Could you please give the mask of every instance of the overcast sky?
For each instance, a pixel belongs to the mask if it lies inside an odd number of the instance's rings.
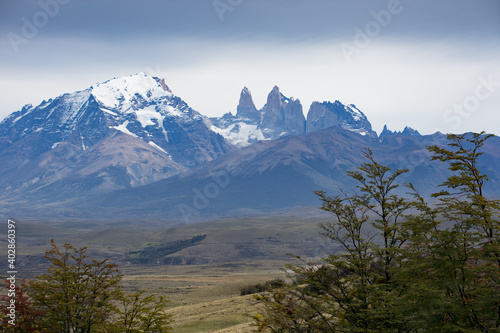
[[[384,124],[393,130],[401,130],[407,125],[427,134],[437,131],[445,132],[486,131],[500,134],[500,0],[375,0],[357,1],[323,0],[38,0],[0,0],[0,119],[28,104],[38,105],[42,100],[89,87],[95,83],[141,71],[164,78],[173,91],[197,111],[209,116],[219,116],[226,112],[235,112],[241,89],[246,85],[252,93],[257,108],[261,108],[273,86],[278,85],[285,96],[300,99],[306,115],[312,101],[340,101],[347,104],[354,104],[365,113],[379,134]]]

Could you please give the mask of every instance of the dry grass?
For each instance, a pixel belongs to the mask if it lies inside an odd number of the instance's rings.
[[[113,224],[113,228],[96,231],[90,222],[64,227],[58,224],[46,225],[21,221],[18,237],[19,245],[19,277],[31,278],[44,272],[48,263],[43,258],[43,253],[50,248],[50,239],[54,237],[58,246],[68,242],[77,247],[87,246],[90,256],[94,258],[109,258],[111,262],[119,264],[120,270],[124,274],[123,285],[126,291],[146,289],[148,293],[153,293],[165,296],[171,301],[168,313],[172,314],[174,322],[174,332],[186,333],[205,332],[252,332],[253,316],[258,312],[253,296],[240,296],[240,290],[246,286],[285,277],[281,270],[287,263],[298,262],[287,256],[288,252],[308,257],[321,255],[316,250],[320,241],[318,223],[315,219],[279,217],[272,218],[225,220],[171,227],[154,231],[134,229],[119,223]],[[207,236],[200,244],[182,250],[170,256],[186,259],[193,265],[132,265],[127,258],[127,253],[150,246],[190,238],[202,234]],[[325,244],[321,242],[321,248],[325,251]]]
[[[124,283],[127,289],[135,289],[146,288],[169,298],[171,303],[167,312],[172,315],[174,332],[179,333],[214,332],[240,333],[254,332],[252,316],[258,314],[258,304],[252,295],[240,296],[240,289],[246,286],[271,280],[277,278],[283,278],[284,274],[279,268],[284,267],[285,262],[273,261],[261,261],[263,262],[220,264],[189,266],[169,266],[168,271],[157,268],[155,272],[147,270],[140,273],[133,269],[135,275],[125,274]]]
[[[167,312],[172,315],[174,332],[183,333],[208,332],[253,332],[253,321],[252,316],[257,314],[256,300],[250,295],[246,296],[240,296],[222,299],[209,302],[204,302],[191,305],[179,306],[168,310]]]

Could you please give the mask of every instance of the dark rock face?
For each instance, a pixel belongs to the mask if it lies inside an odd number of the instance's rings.
[[[284,132],[292,134],[301,134],[305,133],[305,124],[306,126],[305,118],[303,112],[302,106],[299,100],[294,100],[293,97],[288,100],[288,102],[285,106],[283,113],[283,124]]]
[[[308,113],[306,122],[300,100],[285,97],[276,85],[268,95],[266,105],[258,112],[253,102],[250,92],[247,87],[242,90],[236,116],[228,113],[221,117],[211,119],[214,125],[221,130],[222,135],[230,142],[240,147],[255,143],[260,139],[277,139],[292,135],[298,135],[333,127],[339,127],[363,135],[373,137],[377,136],[366,116],[353,105],[345,105],[338,101],[332,102],[313,102]]]
[[[302,111],[302,106],[299,100],[290,99],[281,94],[278,87],[276,85],[268,96],[266,105],[262,108],[263,118],[260,127],[266,138],[275,139],[289,135],[305,133],[305,118]]]
[[[410,136],[421,136],[421,135],[418,131],[411,128],[407,126],[406,126],[402,132],[403,135]]]
[[[373,131],[370,123],[364,114],[353,105],[345,105],[336,100],[334,103],[328,102],[318,103],[320,102],[312,102],[307,118],[306,132],[308,133],[328,128],[333,126],[338,127],[363,135],[371,137],[376,137],[376,133]]]
[[[238,104],[236,117],[247,120],[251,124],[260,124],[261,120],[261,114],[256,108],[253,101],[252,96],[250,92],[247,87],[244,87],[240,95],[240,99]]]
[[[418,131],[413,129],[410,127],[406,126],[402,132],[392,131],[387,128],[387,124],[386,126],[385,124],[383,130],[380,135],[381,138],[385,136],[391,135],[395,135],[414,136],[421,136],[421,135]]]
[[[263,132],[275,132],[278,127],[283,127],[283,104],[286,104],[287,100],[280,92],[278,87],[276,85],[272,91],[268,94],[267,101],[263,108],[263,117],[262,122],[259,127],[265,131]]]
[[[266,105],[261,110],[257,110],[254,104],[250,91],[246,87],[242,90],[236,116],[234,116],[230,113],[226,113],[222,117],[210,119],[219,132],[230,142],[236,146],[241,147],[250,145],[260,140],[269,139],[275,139],[292,135],[301,134],[305,133],[305,118],[302,111],[302,106],[299,100],[288,98],[281,94],[278,87],[275,86],[268,96]]]
[[[263,139],[277,139],[292,135],[298,135],[328,128],[333,126],[371,137],[377,137],[376,133],[372,129],[371,124],[363,113],[353,105],[345,105],[337,101],[333,103],[329,102],[313,102],[310,108],[306,122],[300,100],[285,97],[280,91],[276,85],[268,95],[266,104],[259,112],[254,105],[250,91],[246,87],[242,90],[236,116],[228,113],[218,118],[211,118],[212,123],[219,129],[221,134],[230,142],[239,147],[246,146]]]

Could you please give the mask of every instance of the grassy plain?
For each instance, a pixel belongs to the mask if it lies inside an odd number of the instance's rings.
[[[31,278],[43,272],[47,264],[42,254],[50,248],[50,239],[54,239],[57,244],[71,243],[77,247],[87,246],[91,258],[109,258],[111,262],[117,263],[124,274],[123,285],[126,290],[145,289],[149,292],[164,295],[171,301],[168,312],[172,315],[175,332],[252,332],[253,315],[258,314],[258,305],[251,295],[240,296],[240,289],[246,286],[285,277],[283,270],[289,263],[298,263],[297,259],[290,257],[290,253],[308,258],[321,256],[337,249],[320,234],[319,223],[328,220],[327,216],[311,218],[276,216],[265,218],[230,219],[201,223],[176,225],[163,228],[141,228],[142,222],[112,221],[104,224],[94,221],[75,221],[71,224],[62,222],[18,221],[18,277]],[[146,249],[162,248],[201,235],[207,235],[202,241],[185,247],[176,248],[174,253],[150,259],[148,264],[138,264],[133,262],[129,253]],[[3,252],[7,244],[0,244]],[[169,261],[176,264],[163,264]]]

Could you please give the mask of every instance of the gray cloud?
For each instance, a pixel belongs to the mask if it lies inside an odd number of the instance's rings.
[[[240,4],[223,13],[224,21],[220,20],[214,7],[214,0],[138,0],[69,0],[68,4],[61,5],[60,12],[44,29],[44,36],[62,36],[71,37],[90,36],[105,39],[123,38],[131,35],[162,36],[194,36],[212,38],[232,38],[239,37],[256,38],[265,36],[290,40],[300,40],[306,38],[342,38],[351,36],[354,26],[361,26],[372,18],[370,13],[386,9],[393,0],[351,1],[311,0],[231,0]],[[398,18],[398,23],[389,27],[385,32],[387,36],[399,36],[429,38],[472,37],[495,38],[500,32],[500,2],[496,0],[418,0],[399,0],[404,10]],[[32,18],[35,13],[41,9],[39,3],[52,0],[3,1],[0,16],[0,30],[18,32],[22,24],[21,17]],[[228,0],[219,0],[226,4]]]
[[[215,0],[235,4],[222,14],[214,8],[214,0],[145,0],[141,1],[113,0],[68,0],[27,42],[18,45],[19,52],[15,53],[6,35],[13,33],[22,36],[23,25],[44,9],[40,4],[63,0],[0,1],[0,117],[6,116],[26,103],[39,103],[43,99],[81,89],[116,76],[132,74],[142,70],[161,68],[173,90],[202,113],[216,115],[235,110],[239,91],[244,84],[250,87],[259,106],[265,101],[265,96],[274,84],[279,84],[284,93],[302,100],[306,113],[311,100],[339,100],[356,104],[365,112],[378,130],[387,122],[392,129],[401,130],[404,125],[411,125],[427,133],[439,128],[445,131],[476,130],[482,126],[491,132],[496,131],[499,89],[466,117],[447,112],[474,92],[479,78],[492,74],[500,81],[500,70],[497,57],[500,47],[500,0],[400,0],[399,12],[391,16],[389,24],[378,27],[366,46],[360,47],[347,59],[341,48],[342,42],[356,46],[357,30],[365,33],[376,20],[375,15],[383,15],[396,0],[351,1],[313,0]]]

